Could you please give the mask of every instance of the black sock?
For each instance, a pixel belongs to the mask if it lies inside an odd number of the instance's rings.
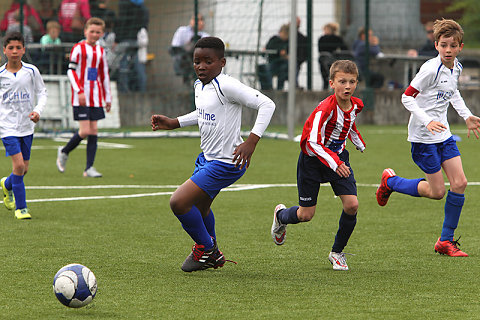
[[[67,154],[68,154],[76,148],[83,139],[79,135],[77,131],[69,141],[66,146],[61,151]]]
[[[339,253],[342,252],[348,241],[355,227],[357,220],[357,215],[348,215],[343,210],[339,222],[339,228],[335,237],[334,244],[331,251]]]
[[[87,148],[86,152],[87,156],[86,170],[92,166],[94,162],[97,148],[97,135],[89,135],[87,141]]]
[[[284,209],[277,213],[277,219],[280,223],[285,224],[296,224],[300,222],[298,219],[297,214],[298,206],[294,206],[286,209]]]

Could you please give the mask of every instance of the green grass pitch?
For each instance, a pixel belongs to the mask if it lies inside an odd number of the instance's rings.
[[[415,178],[422,175],[411,159],[405,127],[359,126],[368,147],[363,154],[353,149],[351,142],[347,144],[358,185],[359,209],[358,223],[345,251],[356,255],[348,256],[349,272],[334,272],[327,259],[338,225],[341,203],[333,194],[329,185],[321,186],[316,215],[310,223],[289,226],[285,246],[275,246],[270,236],[272,211],[276,204],[296,205],[297,193],[295,186],[279,186],[222,192],[213,203],[219,245],[227,259],[238,261],[237,266],[227,262],[223,268],[187,274],[179,270],[193,243],[169,209],[169,193],[191,175],[195,158],[199,152],[199,138],[101,139],[95,166],[105,177],[98,179],[82,178],[85,161],[85,146],[71,153],[65,174],[58,173],[55,165],[56,147],[65,142],[36,138],[29,172],[25,177],[28,204],[33,217],[31,221],[16,221],[12,213],[0,206],[0,319],[328,319],[477,319],[480,315],[479,293],[480,283],[480,236],[479,232],[480,172],[478,163],[480,144],[474,137],[467,140],[464,127],[455,127],[453,131],[463,139],[458,143],[469,184],[466,193],[466,200],[456,237],[461,236],[461,248],[471,255],[467,258],[451,258],[435,254],[433,248],[441,230],[444,200],[437,201],[394,194],[385,208],[377,206],[374,195],[382,170],[392,166],[402,177]],[[295,184],[299,143],[262,138],[253,156],[252,164],[238,184]],[[89,267],[99,280],[97,296],[90,305],[80,309],[69,309],[58,303],[52,291],[52,280],[57,270],[68,263],[80,263]],[[11,173],[11,159],[1,156],[1,177]]]

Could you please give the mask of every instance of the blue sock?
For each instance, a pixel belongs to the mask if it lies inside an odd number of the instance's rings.
[[[339,220],[339,226],[332,249],[332,251],[338,253],[342,252],[347,244],[350,237],[355,227],[357,220],[357,215],[350,215],[346,213],[342,210],[341,216]]]
[[[72,150],[76,148],[83,139],[79,135],[77,131],[69,141],[66,146],[62,149],[62,152],[69,154]]]
[[[89,135],[87,139],[87,146],[86,150],[87,158],[86,166],[85,170],[86,170],[92,166],[94,162],[97,149],[97,135]]]
[[[387,186],[391,188],[394,191],[405,194],[413,196],[418,197],[420,196],[418,192],[418,185],[420,181],[424,180],[423,178],[413,179],[408,179],[397,176],[392,176],[394,177],[390,177],[387,181]]]
[[[209,214],[205,217],[203,217],[204,224],[208,232],[212,238],[216,239],[215,226],[215,220],[214,215],[212,210],[210,210]]]
[[[277,219],[280,223],[285,224],[296,224],[300,222],[297,215],[297,211],[299,207],[300,206],[294,206],[289,208],[281,210],[277,213]]]
[[[450,191],[448,191],[445,204],[445,214],[440,241],[453,240],[454,232],[458,225],[458,223],[465,199],[464,194],[460,194]]]
[[[182,225],[184,229],[196,243],[205,246],[205,250],[209,250],[213,248],[214,244],[212,239],[206,228],[201,214],[199,210],[193,205],[191,210],[185,214],[179,215],[175,215]]]
[[[13,173],[11,173],[7,178],[4,183],[7,190],[12,190],[12,179]]]
[[[24,181],[23,182],[24,175],[20,176],[13,174],[12,175],[12,188],[15,199],[16,209],[22,209],[27,207],[26,202],[26,195]]]

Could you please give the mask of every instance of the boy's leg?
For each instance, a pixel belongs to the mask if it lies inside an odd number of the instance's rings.
[[[86,166],[85,170],[88,170],[91,166],[92,168],[95,159],[97,148],[97,144],[98,136],[96,135],[88,135],[87,141],[86,160]]]
[[[12,158],[13,173],[11,179],[12,189],[15,199],[16,208],[15,213],[15,217],[18,219],[30,219],[31,215],[28,213],[26,201],[26,194],[24,182],[24,175],[26,168],[29,166],[24,163],[29,161],[23,159],[22,153],[18,153],[11,156]]]
[[[203,221],[206,228],[210,236],[214,239],[216,239],[215,224],[215,220],[214,215],[212,210],[210,209],[208,214],[205,216],[203,216]]]
[[[79,131],[76,131],[69,141],[61,150],[61,152],[67,154],[67,155],[77,147],[83,139],[84,138],[80,136]]]
[[[449,240],[453,240],[454,232],[457,227],[465,199],[464,192],[467,185],[467,180],[463,171],[461,160],[460,156],[445,161],[442,165],[450,182],[450,189],[447,194],[445,206],[445,217],[442,230],[441,241]]]
[[[355,227],[357,220],[357,215],[358,203],[357,196],[353,195],[340,195],[343,204],[343,208],[341,216],[339,220],[339,226],[338,230],[336,234],[334,243],[332,247],[332,252],[341,253],[347,244],[350,237]]]
[[[5,206],[8,210],[14,210],[16,206],[12,188],[12,179],[13,173],[12,173],[7,177],[5,177],[1,179],[2,186],[2,190],[4,195],[3,201]]]
[[[170,205],[173,212],[182,225],[184,229],[197,244],[204,246],[206,250],[212,249],[214,245],[211,237],[206,227],[201,213],[195,204],[199,203],[210,202],[210,204],[212,199],[199,187],[191,180],[189,179],[178,188],[173,194],[170,200]]]

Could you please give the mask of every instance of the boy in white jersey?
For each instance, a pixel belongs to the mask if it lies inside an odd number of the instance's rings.
[[[0,179],[4,197],[3,202],[7,209],[12,210],[16,208],[14,216],[18,219],[30,219],[31,215],[27,209],[24,176],[28,170],[35,123],[38,122],[47,100],[46,88],[38,69],[34,65],[25,63],[21,61],[25,51],[23,35],[19,32],[11,32],[6,35],[3,42],[3,51],[8,60],[6,64],[0,67],[0,135],[6,151],[6,155],[12,158],[12,173],[7,177]]]
[[[444,210],[445,214],[441,235],[434,246],[435,252],[455,257],[464,257],[469,256],[458,248],[459,243],[454,238],[454,232],[457,227],[465,198],[463,194],[468,183],[463,170],[459,151],[450,131],[447,119],[447,109],[450,102],[457,112],[466,122],[469,138],[471,130],[479,139],[480,127],[480,118],[473,115],[467,107],[457,88],[458,79],[462,70],[462,66],[456,57],[463,48],[463,31],[460,25],[452,20],[443,19],[435,21],[434,28],[435,46],[439,54],[436,58],[431,59],[424,63],[420,70],[402,96],[402,103],[411,113],[408,128],[408,139],[411,143],[412,157],[414,161],[426,175],[426,179],[407,179],[397,176],[391,168],[384,170],[381,179],[381,183],[376,193],[377,202],[381,206],[385,206],[391,193],[395,191],[417,197],[424,197],[440,200],[445,196],[445,187],[443,175],[442,167],[450,183]]]
[[[82,176],[87,177],[101,177],[102,175],[93,166],[97,149],[98,132],[97,121],[105,118],[104,107],[108,113],[111,107],[111,99],[110,82],[108,66],[106,58],[105,51],[97,42],[103,35],[105,27],[104,20],[95,17],[88,19],[85,25],[84,34],[86,39],[74,45],[71,51],[69,65],[67,73],[72,89],[72,100],[74,120],[79,121],[79,129],[68,142],[66,146],[58,148],[56,164],[59,171],[64,173],[69,153],[75,149],[83,139],[87,137],[86,160],[86,166]]]
[[[197,158],[193,175],[174,192],[170,199],[170,207],[184,229],[195,242],[192,251],[180,268],[186,272],[222,267],[226,261],[216,242],[215,221],[211,206],[212,202],[220,190],[232,184],[242,176],[250,164],[251,157],[259,140],[269,123],[274,111],[275,106],[271,99],[259,92],[220,72],[227,62],[224,56],[224,43],[217,37],[204,37],[195,44],[193,62],[197,78],[194,85],[196,110],[190,113],[174,119],[161,115],[152,115],[151,121],[153,131],[162,129],[169,130],[190,125],[199,125],[202,152]],[[240,136],[242,106],[258,109],[258,114],[253,128],[245,143]]]

